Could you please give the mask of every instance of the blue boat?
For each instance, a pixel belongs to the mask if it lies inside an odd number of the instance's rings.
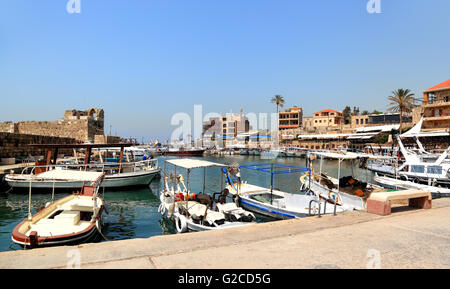
[[[334,205],[325,206],[325,201],[321,199],[311,191],[309,186],[305,186],[301,192],[299,183],[299,193],[294,193],[282,192],[273,187],[273,180],[275,175],[295,173],[304,173],[303,177],[308,179],[311,174],[311,170],[307,168],[295,166],[272,163],[266,164],[244,165],[239,167],[265,173],[270,174],[271,182],[270,188],[266,188],[250,184],[240,179],[240,171],[233,175],[227,171],[226,174],[228,183],[227,188],[235,197],[240,206],[249,211],[265,216],[276,219],[283,219],[302,218],[319,214],[327,214],[334,213]],[[340,207],[336,207],[336,212],[341,212],[344,210]]]

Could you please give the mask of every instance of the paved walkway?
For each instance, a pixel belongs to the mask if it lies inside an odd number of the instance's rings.
[[[298,220],[279,221],[220,231],[157,236],[149,238],[106,242],[69,247],[60,247],[0,253],[0,268],[65,268],[77,263],[78,257],[81,263],[81,268],[263,268],[444,268],[450,268],[450,199],[433,200],[433,210],[405,210],[393,208],[393,215],[382,217],[362,212],[350,212],[337,216],[314,217]]]

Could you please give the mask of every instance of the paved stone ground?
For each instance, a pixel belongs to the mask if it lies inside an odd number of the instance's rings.
[[[336,216],[313,217],[297,220],[278,221],[219,231],[158,236],[144,239],[122,240],[68,247],[58,247],[0,253],[0,268],[64,268],[73,264],[74,256],[80,256],[81,268],[259,268],[365,268],[369,267],[390,268],[450,268],[450,199],[433,200],[433,210],[410,210],[399,208],[393,208],[393,215],[382,217],[362,212],[349,212]]]

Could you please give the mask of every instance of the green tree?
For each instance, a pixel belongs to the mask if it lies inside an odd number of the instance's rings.
[[[391,101],[389,105],[388,110],[392,112],[398,112],[400,115],[400,129],[398,130],[402,131],[403,121],[403,113],[407,112],[411,112],[412,108],[416,106],[415,105],[416,100],[414,97],[414,93],[413,93],[408,89],[399,89],[392,91],[392,95],[387,98]]]
[[[345,124],[349,124],[351,121],[351,108],[348,106],[346,106],[343,111],[342,114],[343,112],[344,122]]]
[[[362,115],[369,115],[369,111],[365,110],[362,112]]]
[[[281,107],[282,108],[285,102],[285,101],[283,97],[284,96],[279,95],[275,95],[271,100],[271,103],[275,103],[277,108],[277,115],[279,111],[279,107]]]

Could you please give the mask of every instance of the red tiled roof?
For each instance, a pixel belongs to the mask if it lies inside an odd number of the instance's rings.
[[[313,113],[315,114],[325,112],[334,112],[341,113],[341,112],[334,110],[330,109],[327,109]]]
[[[439,84],[424,91],[425,92],[433,91],[447,88],[450,88],[450,79],[448,80],[443,82]]]

